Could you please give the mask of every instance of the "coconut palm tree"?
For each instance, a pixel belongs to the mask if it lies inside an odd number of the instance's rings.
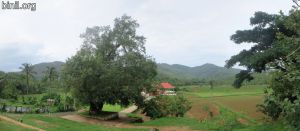
[[[23,66],[19,68],[21,69],[23,74],[24,74],[26,79],[26,84],[27,88],[26,91],[28,95],[29,92],[29,84],[30,78],[31,78],[35,77],[33,75],[37,73],[33,71],[34,67],[33,65],[28,63],[25,63],[21,65]]]
[[[43,73],[45,73],[45,77],[44,75],[46,81],[48,81],[48,79],[51,84],[55,79],[59,78],[58,77],[58,72],[57,72],[55,67],[51,67],[47,66],[46,68],[48,69]]]
[[[55,85],[56,86],[54,82],[56,81],[54,80],[57,80],[59,76],[58,72],[57,72],[55,67],[51,67],[47,66],[46,68],[47,68],[45,72],[44,73],[44,79],[43,81],[47,83],[48,83],[49,87],[49,91],[52,92],[52,91],[51,87],[52,89]]]

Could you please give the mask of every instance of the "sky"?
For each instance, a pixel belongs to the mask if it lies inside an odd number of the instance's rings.
[[[7,10],[0,8],[0,70],[5,71],[17,71],[22,63],[29,63],[34,64],[42,62],[60,61],[64,61],[75,54],[82,43],[82,39],[78,36],[84,32],[87,27],[112,25],[115,18],[126,14],[133,17],[140,25],[137,33],[146,37],[146,48],[147,54],[153,57],[157,63],[180,64],[191,66],[198,66],[207,63],[211,63],[220,66],[224,66],[225,61],[242,50],[251,48],[251,44],[247,43],[239,45],[235,44],[230,40],[230,36],[237,30],[250,29],[249,20],[256,11],[262,11],[270,13],[277,13],[281,10],[287,13],[293,5],[292,0],[105,0],[59,0],[55,1],[51,0],[20,0],[20,3],[36,3],[36,11],[24,10]],[[1,1],[1,7],[3,7],[3,1]],[[15,2],[11,0],[8,2]]]

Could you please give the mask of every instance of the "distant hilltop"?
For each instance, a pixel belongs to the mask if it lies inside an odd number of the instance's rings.
[[[235,68],[227,69],[228,68],[218,66],[213,64],[207,63],[200,66],[191,67],[183,65],[177,64],[170,65],[170,64],[163,63],[159,63],[158,65],[157,63],[158,69],[158,74],[164,75],[175,78],[182,79],[180,78],[188,79],[192,79],[196,78],[197,79],[216,80],[224,80],[232,78],[238,73],[242,70],[238,69],[233,69]]]
[[[189,79],[205,79],[210,80],[208,79],[215,80],[223,80],[231,78],[241,70],[239,69],[226,69],[228,68],[218,66],[213,64],[207,63],[200,66],[191,67],[183,65],[177,64],[172,64],[172,65],[164,63],[158,63],[157,66],[157,70],[159,75],[169,76],[167,77],[182,79],[180,78]],[[37,64],[34,65],[34,70],[37,74],[34,76],[38,79],[40,79],[43,77],[45,70],[46,72],[47,67],[55,67],[58,72],[60,72],[64,63],[64,62],[59,61],[55,61],[53,62],[45,62]]]

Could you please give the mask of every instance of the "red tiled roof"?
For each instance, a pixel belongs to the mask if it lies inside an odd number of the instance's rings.
[[[162,86],[160,87],[168,89],[172,88],[176,88],[174,86],[167,82],[160,83],[160,85]]]

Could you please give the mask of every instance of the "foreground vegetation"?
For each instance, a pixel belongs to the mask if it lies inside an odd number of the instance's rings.
[[[181,91],[178,92],[188,98],[192,103],[193,108],[196,108],[199,113],[204,114],[199,110],[203,110],[207,112],[214,112],[210,116],[202,118],[192,117],[187,114],[192,113],[192,115],[197,116],[196,112],[192,109],[183,117],[163,117],[141,123],[133,124],[136,129],[127,128],[123,129],[104,125],[96,125],[84,123],[80,123],[64,119],[55,114],[56,113],[50,115],[46,114],[3,114],[17,120],[23,119],[23,123],[38,127],[42,129],[49,130],[119,130],[147,130],[150,128],[171,127],[186,128],[196,130],[224,130],[263,131],[271,129],[275,131],[287,130],[286,129],[282,121],[272,122],[267,122],[261,119],[257,117],[253,117],[245,112],[244,109],[236,108],[234,104],[240,101],[249,103],[254,101],[254,104],[246,109],[253,110],[250,114],[256,112],[256,104],[260,104],[264,97],[259,97],[260,101],[257,101],[257,96],[262,96],[264,86],[255,85],[257,86],[250,86],[247,88],[236,89],[228,88],[231,86],[217,86],[211,90],[209,86],[187,86],[179,87]],[[102,110],[113,111],[119,111],[123,109],[120,105],[105,105]],[[210,102],[218,108],[217,115],[213,110],[213,108],[208,105]],[[204,97],[207,93],[218,93],[223,95]],[[14,130],[15,127],[10,127],[8,124],[8,128],[6,125],[6,130]],[[234,96],[233,94],[226,90],[235,90]],[[139,116],[139,114],[129,114],[132,116]],[[264,114],[260,114],[260,118],[264,118]],[[232,102],[229,104],[226,102],[228,101]],[[198,109],[197,106],[201,106]]]
[[[23,123],[30,125],[49,131],[55,131],[59,130],[66,131],[72,131],[76,130],[81,131],[87,130],[96,131],[104,131],[108,130],[117,131],[121,131],[125,130],[136,131],[145,130],[143,129],[123,129],[117,128],[107,127],[103,125],[97,125],[84,123],[72,121],[61,118],[55,116],[51,116],[38,114],[27,114],[23,115],[7,114],[3,114],[9,117],[17,120],[22,119],[23,121]],[[11,126],[7,127],[7,130],[14,130],[15,127],[14,126]]]
[[[265,87],[264,85],[258,85],[254,86],[249,86],[248,88],[234,89],[230,88],[230,86],[226,86],[216,87],[212,89],[208,86],[186,86],[180,87],[182,93],[189,97],[192,102],[194,107],[198,105],[194,103],[201,103],[201,108],[207,108],[203,109],[209,112],[213,109],[209,107],[201,101],[208,101],[208,103],[214,103],[219,109],[220,114],[210,117],[201,120],[187,116],[181,118],[173,117],[166,117],[150,121],[140,124],[135,125],[142,126],[170,126],[175,125],[181,127],[188,127],[194,130],[229,130],[258,131],[273,130],[278,131],[287,130],[283,122],[284,121],[270,122],[266,122],[267,119],[261,112],[259,117],[253,117],[239,108],[237,108],[233,105],[229,104],[222,100],[225,98],[232,102],[232,104],[239,101],[253,102],[256,98],[259,94],[261,96]],[[252,104],[252,109],[248,110],[253,110],[251,113],[257,112],[256,105],[262,103],[264,97],[260,97],[260,101],[254,101],[256,104]],[[208,96],[210,93],[215,94],[219,94],[216,96],[212,95]],[[243,106],[242,104],[237,106]],[[237,101],[232,101],[235,99]],[[228,90],[234,91],[232,92]]]

